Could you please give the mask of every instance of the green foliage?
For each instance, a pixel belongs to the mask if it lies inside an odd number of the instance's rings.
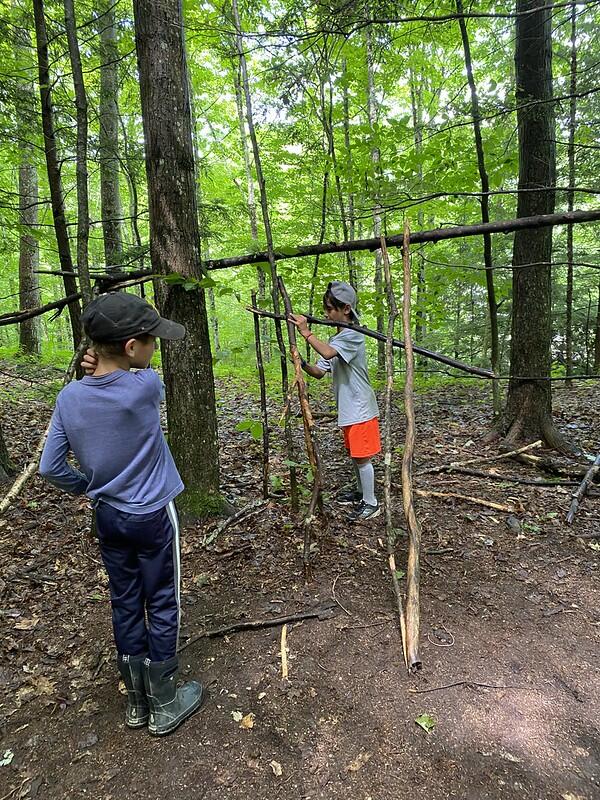
[[[274,6],[257,3],[242,5],[251,95],[276,250],[292,256],[300,244],[344,239],[344,221],[349,235],[362,239],[373,235],[373,208],[378,204],[386,231],[400,232],[406,215],[413,230],[480,221],[480,188],[459,31],[455,22],[426,26],[418,22],[372,26],[373,88],[368,81],[366,33],[358,5],[335,10],[335,32],[323,39],[320,27],[332,21],[328,5],[284,2]],[[237,72],[229,15],[221,4],[184,2],[198,178],[199,223],[204,260],[266,249],[255,170],[251,168],[258,226],[253,236],[248,208],[249,188],[236,104],[235,83]],[[39,243],[41,271],[59,269],[44,160],[31,15],[20,5],[1,0],[3,86],[0,95],[0,210],[1,238],[0,315],[18,308],[19,239],[25,231]],[[419,340],[424,346],[487,367],[490,348],[481,239],[473,238],[416,248],[413,253],[413,330],[420,319]],[[505,219],[515,215],[519,156],[514,113],[514,18],[469,19],[474,75],[480,99],[483,144],[491,188],[490,218]],[[120,188],[123,211],[123,267],[148,267],[149,232],[142,123],[137,79],[132,5],[127,2],[115,6],[119,60]],[[268,286],[263,306],[271,308],[269,264],[263,263],[210,273],[199,279],[188,277],[183,266],[164,280],[190,291],[213,290],[220,343],[214,350],[216,375],[246,382],[256,391],[252,317],[245,310],[262,273]],[[74,96],[60,3],[47,3],[52,86],[67,219],[74,243],[76,227]],[[592,5],[578,10],[579,61],[576,145],[576,184],[594,187],[598,174],[596,134],[600,97],[587,91],[597,85],[599,9]],[[84,0],[77,6],[81,50],[89,107],[90,268],[104,270],[98,149],[101,58],[96,5]],[[575,231],[575,261],[586,266],[576,266],[573,327],[576,370],[589,372],[593,361],[593,330],[597,313],[599,244],[598,226],[578,226]],[[318,259],[289,259],[278,264],[296,310],[320,313],[321,293],[329,280],[349,277],[345,254],[331,254]],[[503,371],[507,372],[511,321],[511,271],[512,237],[492,237]],[[553,370],[558,375],[565,346],[566,232],[557,228],[554,239]],[[27,145],[39,176],[39,226],[25,230],[18,212],[18,172]],[[374,286],[375,255],[365,251],[353,255],[364,322],[371,326],[386,303]],[[568,94],[570,78],[569,8],[557,9],[553,41],[555,95]],[[43,362],[65,367],[71,347],[67,311],[55,318],[45,314]],[[564,186],[568,176],[568,102],[557,105],[558,184]],[[42,303],[64,295],[60,275],[40,274]],[[0,327],[0,354],[13,356],[19,347],[16,327]],[[411,5],[411,15],[454,12],[449,0],[433,7],[420,0]],[[279,392],[277,351],[266,365],[270,393]],[[417,387],[427,388],[449,379],[425,370],[417,374]],[[396,295],[401,298],[400,253],[390,252]],[[576,207],[591,207],[594,195],[576,193]],[[557,208],[566,208],[566,193],[558,192]],[[376,346],[369,342],[370,363],[375,364]]]

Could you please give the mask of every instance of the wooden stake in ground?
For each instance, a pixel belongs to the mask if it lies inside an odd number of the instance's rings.
[[[596,458],[593,465],[591,466],[577,490],[573,495],[573,497],[569,511],[566,518],[567,524],[572,524],[576,513],[579,507],[580,503],[583,499],[594,477],[600,469],[600,453]]]
[[[406,631],[402,595],[397,575],[394,550],[395,546],[396,536],[392,520],[391,487],[392,459],[392,440],[391,431],[392,395],[394,375],[393,342],[394,327],[398,312],[393,286],[388,253],[385,238],[381,236],[381,248],[389,310],[388,317],[387,337],[385,349],[386,375],[386,382],[384,408],[384,500],[388,564],[397,605],[401,633],[403,654],[405,663],[408,669],[406,642]]]
[[[310,580],[310,550],[312,523],[317,505],[321,503],[321,472],[319,452],[314,433],[314,422],[306,389],[301,362],[301,357],[298,350],[296,338],[296,326],[288,320],[293,311],[290,299],[283,281],[279,276],[278,284],[288,319],[287,326],[291,353],[295,371],[295,379],[303,420],[306,449],[313,476],[313,487],[311,499],[304,521],[304,541],[303,562],[305,579]]]
[[[50,422],[44,432],[33,454],[31,461],[15,480],[11,488],[0,503],[0,516],[5,512],[18,496],[31,477],[34,475],[38,468],[42,453],[50,428]],[[84,338],[79,345],[63,378],[63,386],[67,385],[72,379],[88,344],[86,339]]]
[[[262,454],[263,462],[262,466],[263,486],[263,498],[266,499],[269,495],[269,439],[268,416],[266,397],[266,385],[262,352],[262,340],[258,317],[254,314],[253,318],[257,367],[259,375],[262,434]],[[253,305],[256,305],[256,293],[252,292],[251,296]]]
[[[288,680],[288,670],[287,647],[287,624],[282,625],[281,637],[280,652],[281,662],[282,680]]]
[[[406,369],[404,395],[405,414],[407,419],[405,444],[402,465],[402,487],[404,511],[408,529],[407,593],[406,612],[406,644],[408,668],[411,672],[420,668],[419,643],[420,609],[419,595],[420,575],[420,553],[421,531],[414,509],[412,479],[412,466],[415,443],[415,418],[413,393],[414,377],[414,357],[411,332],[411,301],[410,244],[410,233],[408,223],[405,219],[404,230],[403,257],[403,309],[402,313],[406,360]]]

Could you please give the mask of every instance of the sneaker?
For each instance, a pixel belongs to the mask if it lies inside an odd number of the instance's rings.
[[[361,501],[354,511],[347,517],[350,522],[363,521],[375,518],[379,516],[381,512],[381,508],[379,504],[373,505],[368,504],[361,500]]]
[[[336,502],[341,505],[356,505],[362,501],[362,493],[357,490],[343,490],[337,494],[336,498]]]

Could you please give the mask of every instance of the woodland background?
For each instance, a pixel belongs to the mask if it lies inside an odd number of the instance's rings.
[[[471,95],[465,68],[465,49],[454,4],[322,4],[248,3],[240,9],[251,94],[275,245],[279,249],[312,242],[361,238],[400,231],[406,214],[413,230],[480,222],[482,189],[474,138]],[[114,267],[138,269],[148,266],[149,229],[142,121],[132,7],[123,1],[99,4],[77,3],[74,20],[87,102],[87,172],[89,191],[89,268],[92,273]],[[266,249],[230,9],[218,3],[185,3],[183,10],[192,110],[202,256],[206,259]],[[0,277],[0,313],[40,305],[65,296],[61,277],[49,273],[60,268],[50,203],[41,120],[33,12],[28,2],[2,2],[0,125],[0,208],[3,268]],[[557,3],[551,13],[556,159],[556,210],[594,206],[598,155],[598,3]],[[414,248],[414,339],[425,346],[479,365],[490,365],[490,332],[482,241],[476,237]],[[496,3],[464,10],[484,14],[466,20],[470,59],[477,93],[492,220],[516,217],[519,159],[515,104],[515,22],[512,4]],[[554,374],[597,372],[600,365],[598,226],[575,226],[571,255],[565,226],[554,231],[552,262],[552,354]],[[63,5],[51,2],[43,7],[49,45],[49,71],[58,159],[73,259],[77,270],[77,106]],[[258,279],[254,266],[212,272],[203,282],[208,291],[213,356],[217,375],[251,373],[254,369],[252,318],[243,310]],[[376,256],[369,252],[281,262],[279,266],[297,309],[320,308],[321,292],[329,279],[355,277],[366,324],[383,315],[384,293],[376,281]],[[42,353],[45,362],[64,363],[72,344],[66,312],[57,317],[39,317],[20,338],[17,326],[0,327],[1,354]],[[500,373],[507,374],[510,336],[512,236],[494,236],[491,255],[498,317]],[[423,379],[431,378],[431,364],[421,364]],[[451,18],[435,24],[426,18],[447,16]]]

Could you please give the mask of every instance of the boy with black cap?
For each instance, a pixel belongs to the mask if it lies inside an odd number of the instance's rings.
[[[356,506],[349,516],[349,521],[365,521],[379,516],[381,510],[375,495],[374,469],[371,458],[381,451],[378,417],[379,412],[375,395],[369,381],[364,334],[350,328],[338,327],[335,335],[326,342],[319,339],[308,327],[306,316],[293,314],[290,318],[301,334],[320,357],[314,365],[303,363],[303,369],[307,374],[320,379],[329,371],[332,375],[332,382],[338,410],[338,425],[342,429],[346,448],[353,461],[356,475],[356,490],[344,491],[337,497],[338,503]],[[327,318],[336,322],[352,323],[359,321],[356,290],[349,284],[342,281],[334,281],[329,283],[323,298],[323,305]]]
[[[164,389],[157,372],[148,368],[158,339],[183,339],[186,330],[181,324],[162,318],[150,304],[134,295],[121,292],[101,295],[89,304],[82,315],[84,330],[93,343],[83,361],[87,376],[68,385],[59,393],[39,471],[52,484],[74,494],[86,494],[94,503],[100,549],[109,578],[113,625],[118,657],[118,666],[128,692],[126,724],[133,729],[147,725],[152,735],[168,735],[200,706],[203,700],[203,687],[194,680],[177,687],[178,659],[176,654],[179,630],[179,528],[173,500],[184,488],[160,426],[160,405]],[[66,460],[72,450],[82,470],[74,469]]]

